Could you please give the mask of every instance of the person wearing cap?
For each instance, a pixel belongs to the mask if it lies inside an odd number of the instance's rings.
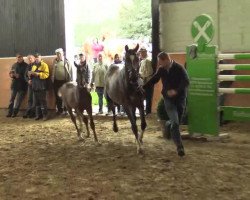
[[[98,97],[99,111],[97,114],[103,114],[103,102],[105,78],[106,72],[107,74],[108,67],[103,61],[103,57],[102,53],[99,53],[98,58],[98,62],[94,64],[92,73],[91,88],[93,88],[95,84],[95,86]]]
[[[139,73],[141,77],[142,78],[144,83],[145,83],[152,77],[153,73],[152,63],[150,59],[148,57],[146,48],[143,48],[143,47],[139,50],[140,56],[140,62]],[[153,93],[154,86],[153,85],[150,87],[146,88],[145,92],[146,106],[146,115],[150,114],[151,112],[152,103]]]
[[[180,157],[185,155],[184,149],[179,128],[186,105],[187,90],[189,83],[189,79],[186,71],[184,67],[173,60],[171,60],[170,56],[166,52],[162,52],[157,55],[158,63],[158,68],[156,72],[147,83],[144,84],[143,88],[145,89],[148,87],[150,87],[156,83],[161,79],[163,87],[161,92],[164,100],[165,109],[170,120],[166,122],[165,128],[166,136],[170,133],[177,148],[177,152]]]
[[[47,80],[49,76],[49,69],[48,65],[44,62],[43,62],[41,58],[41,54],[37,53],[35,55],[35,61],[34,65],[32,65],[31,71],[28,72],[29,80],[30,78],[29,82],[31,83],[34,94],[34,99],[36,111],[36,116],[35,120],[39,120],[39,119],[43,118],[44,121],[48,119],[47,116],[48,115],[47,106],[46,94],[47,86]]]
[[[62,114],[64,110],[65,115],[67,113],[66,109],[63,105],[62,99],[58,96],[58,91],[61,86],[65,83],[72,81],[72,69],[71,65],[67,59],[65,58],[64,53],[62,48],[60,48],[55,50],[56,56],[56,57],[53,63],[53,70],[51,75],[51,79],[53,84],[54,91],[56,102],[55,102],[57,110],[57,114]]]
[[[24,98],[25,94],[27,90],[27,84],[25,80],[25,72],[28,65],[28,64],[24,62],[23,56],[20,54],[16,54],[16,63],[13,64],[9,73],[9,75],[12,81],[11,82],[11,93],[10,102],[8,108],[8,115],[7,113],[6,117],[16,117],[19,111],[20,106]]]
[[[87,63],[85,55],[82,53],[80,53],[79,56],[79,62],[78,64],[75,60],[74,63],[74,64],[77,69],[77,74],[76,81],[79,86],[84,87],[88,87],[90,82],[90,71],[88,63]]]

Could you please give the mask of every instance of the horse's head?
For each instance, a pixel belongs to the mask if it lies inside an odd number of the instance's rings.
[[[134,69],[138,70],[139,68],[139,58],[137,54],[137,52],[139,48],[139,44],[138,43],[134,49],[129,49],[127,45],[125,47],[125,66],[134,68]]]
[[[126,52],[125,55],[125,68],[127,76],[128,83],[136,89],[139,87],[140,83],[140,77],[138,72],[139,70],[139,58],[137,54],[138,48],[139,50],[139,46],[138,43],[134,49],[129,49],[127,45],[125,47]]]

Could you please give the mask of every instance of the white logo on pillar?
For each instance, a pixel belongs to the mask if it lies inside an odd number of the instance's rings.
[[[194,39],[195,43],[196,42],[201,38],[199,37],[204,37],[204,38],[208,43],[211,39],[211,37],[210,39],[206,32],[206,30],[212,23],[211,21],[207,21],[202,28],[199,23],[196,21],[194,21],[193,24],[198,30],[199,32],[195,38]]]

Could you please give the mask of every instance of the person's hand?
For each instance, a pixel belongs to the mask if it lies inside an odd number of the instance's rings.
[[[14,78],[14,73],[12,72],[9,73],[10,78]]]
[[[28,83],[30,85],[32,85],[32,80],[29,80]]]
[[[92,91],[94,88],[94,83],[90,83],[90,87]]]
[[[28,71],[28,75],[29,77],[32,76],[39,76],[39,73],[38,72]]]
[[[28,76],[31,77],[32,73],[32,71],[28,71]]]
[[[15,73],[14,76],[15,78],[19,78],[21,76],[19,74]]]
[[[170,97],[173,97],[177,95],[177,91],[173,89],[167,91],[167,95]]]
[[[35,76],[39,76],[39,73],[38,72],[34,72],[33,76],[34,75]]]
[[[145,95],[145,91],[142,85],[140,85],[137,87],[137,91],[138,91],[143,95]]]

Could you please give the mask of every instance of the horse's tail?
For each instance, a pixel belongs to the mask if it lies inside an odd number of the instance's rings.
[[[60,87],[57,94],[58,94],[59,97],[62,97],[62,94],[61,87]]]
[[[110,110],[110,105],[112,104],[112,100],[109,96],[107,92],[106,87],[104,89],[104,96],[106,100],[107,104],[107,106]]]
[[[62,88],[65,88],[65,85],[62,85],[58,90],[57,94],[58,94],[59,97],[62,97],[63,93],[64,93],[66,92],[62,92],[66,90]]]

